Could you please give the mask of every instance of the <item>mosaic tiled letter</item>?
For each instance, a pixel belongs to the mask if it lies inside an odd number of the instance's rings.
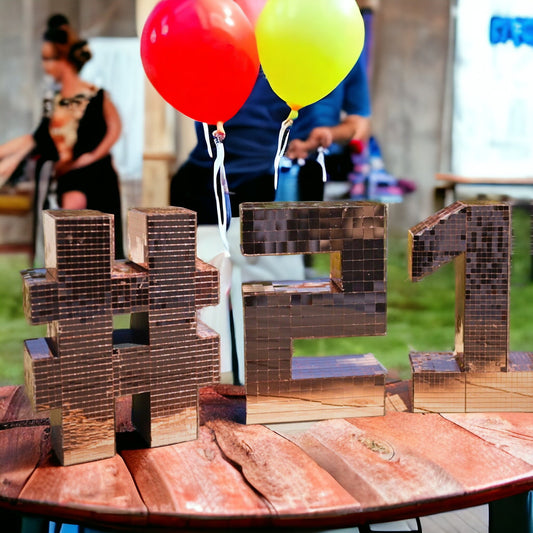
[[[247,406],[247,423],[268,423],[383,414],[385,370],[372,354],[317,357],[292,357],[292,339],[384,335],[386,329],[386,208],[383,204],[359,202],[339,201],[340,202],[241,204],[242,247],[244,255],[310,254],[329,253],[331,257],[331,276],[326,280],[247,283],[243,285],[245,336],[245,359]]]

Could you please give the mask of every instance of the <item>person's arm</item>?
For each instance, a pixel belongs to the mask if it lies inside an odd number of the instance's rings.
[[[95,162],[109,154],[112,147],[117,141],[120,136],[122,128],[120,116],[116,108],[106,93],[104,93],[103,108],[104,117],[107,125],[107,131],[101,142],[93,151],[80,155],[72,164],[71,169],[80,168],[91,164]]]
[[[352,139],[367,141],[370,136],[370,118],[371,112],[369,87],[364,62],[358,61],[347,76],[334,92],[327,96],[321,101],[311,106],[320,106],[321,102],[330,101],[329,107],[339,105],[338,114],[339,123],[331,126],[322,126],[323,122],[320,112],[321,107],[315,107],[317,114],[313,123],[317,125],[312,129],[305,140],[295,140],[290,143],[287,155],[291,158],[305,158],[319,147],[327,148],[333,143],[346,146]],[[341,93],[341,103],[336,100]],[[343,111],[345,113],[344,117],[340,118]]]
[[[35,142],[33,137],[30,133],[16,138],[9,141],[0,146],[0,184],[5,183],[17,168],[21,162],[35,147]]]
[[[293,139],[290,143],[287,150],[287,156],[292,159],[296,159],[300,158],[305,159],[319,147],[327,148],[333,143],[341,145],[346,145],[353,139],[368,140],[370,133],[370,117],[366,117],[357,115],[347,115],[337,126],[321,126],[313,129],[306,140]]]
[[[0,160],[8,156],[25,150],[29,153],[29,152],[34,146],[34,142],[33,138],[31,134],[27,134],[15,138],[8,141],[0,146]]]

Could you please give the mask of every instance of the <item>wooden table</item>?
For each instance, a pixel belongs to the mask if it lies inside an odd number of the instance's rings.
[[[104,528],[155,531],[183,528],[294,527],[337,527],[394,520],[474,506],[522,493],[533,488],[533,414],[512,413],[439,415],[403,413],[409,400],[407,381],[387,386],[387,415],[380,417],[332,420],[288,426],[243,426],[244,400],[241,387],[221,386],[201,390],[201,423],[199,440],[160,448],[144,449],[137,446],[130,422],[128,398],[117,404],[117,428],[120,453],[111,459],[61,468],[50,452],[48,419],[33,416],[22,388],[13,386],[0,389],[0,509]]]
[[[523,198],[520,194],[516,196],[509,187],[519,188],[524,187],[529,188],[533,188],[533,177],[529,177],[515,178],[511,177],[507,178],[495,177],[472,177],[459,175],[448,173],[436,173],[436,179],[439,184],[435,191],[436,207],[440,209],[443,205],[447,205],[458,199],[457,190],[457,186],[464,185],[485,187],[490,186],[497,186],[501,191],[503,196],[508,196],[514,203],[530,205],[529,201],[524,202]]]

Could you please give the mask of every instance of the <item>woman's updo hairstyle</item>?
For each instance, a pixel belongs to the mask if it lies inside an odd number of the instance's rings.
[[[67,17],[61,14],[51,15],[47,22],[47,28],[43,36],[43,40],[52,44],[56,52],[57,57],[66,60],[73,65],[78,73],[86,63],[92,56],[87,41],[81,40],[71,27]]]

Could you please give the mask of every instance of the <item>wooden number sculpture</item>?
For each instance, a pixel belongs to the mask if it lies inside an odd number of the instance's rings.
[[[416,281],[454,259],[456,270],[456,320],[455,351],[448,353],[410,353],[413,378],[414,410],[419,411],[450,412],[518,411],[533,411],[533,353],[509,352],[509,293],[511,226],[510,207],[505,204],[456,202],[411,229],[409,235],[411,280]]]
[[[113,217],[96,211],[50,211],[44,213],[46,268],[23,272],[25,313],[32,324],[48,323],[47,338],[25,341],[26,389],[36,409],[50,410],[53,448],[62,464],[68,465],[112,456],[115,452],[114,402],[117,396],[133,395],[133,422],[150,447],[196,439],[198,423],[198,388],[218,380],[219,336],[196,321],[196,310],[201,307],[216,304],[218,299],[218,271],[196,258],[196,216],[194,212],[179,208],[133,209],[129,214],[130,261],[114,262]],[[131,314],[131,329],[113,331],[113,314]]]
[[[385,370],[372,354],[322,357],[292,357],[292,339],[384,335],[386,330],[386,208],[383,204],[347,202],[241,204],[242,246],[244,255],[263,255],[331,253],[331,275],[329,280],[286,282],[259,282],[243,284],[246,369],[247,423],[268,423],[383,414]]]

